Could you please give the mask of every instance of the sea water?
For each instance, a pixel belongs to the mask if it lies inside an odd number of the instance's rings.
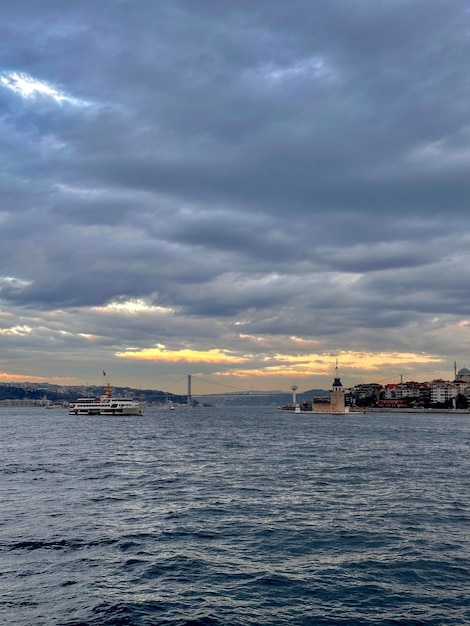
[[[401,414],[299,415],[275,409],[183,408],[173,411],[149,408],[143,417],[74,417],[61,410],[0,408],[0,623],[13,626],[144,625],[323,625],[470,625],[470,518],[469,495],[470,457],[470,414]]]

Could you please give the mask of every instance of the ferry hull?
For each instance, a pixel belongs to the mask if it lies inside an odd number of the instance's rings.
[[[113,408],[109,407],[100,407],[96,408],[92,407],[77,407],[72,404],[69,408],[69,415],[112,415],[133,416],[131,415],[139,416],[144,414],[144,406],[130,407],[117,407]]]

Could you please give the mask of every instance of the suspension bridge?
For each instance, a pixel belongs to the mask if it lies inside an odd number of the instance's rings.
[[[277,390],[279,391],[265,392],[253,391],[253,389],[247,389],[235,387],[234,386],[213,381],[207,378],[203,378],[199,376],[189,375],[178,379],[174,383],[161,390],[170,394],[170,389],[178,385],[179,387],[186,381],[187,396],[189,405],[193,399],[207,398],[224,395],[236,395],[241,397],[246,396],[266,397],[278,394],[289,393],[291,391]],[[199,393],[194,393],[194,381],[219,387],[219,391]]]

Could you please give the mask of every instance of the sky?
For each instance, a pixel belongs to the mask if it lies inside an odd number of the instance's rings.
[[[329,388],[337,367],[344,385],[453,378],[455,367],[470,366],[470,5],[467,0],[236,0],[67,0],[17,0],[0,6],[0,382],[43,381],[64,385],[103,384],[103,370],[112,384],[180,392],[186,388],[186,376],[193,376],[193,392]]]

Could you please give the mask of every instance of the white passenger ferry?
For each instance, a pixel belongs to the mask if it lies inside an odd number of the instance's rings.
[[[69,415],[143,415],[145,405],[143,402],[128,398],[113,397],[109,383],[108,383],[106,393],[98,399],[92,398],[80,398],[69,404]]]

